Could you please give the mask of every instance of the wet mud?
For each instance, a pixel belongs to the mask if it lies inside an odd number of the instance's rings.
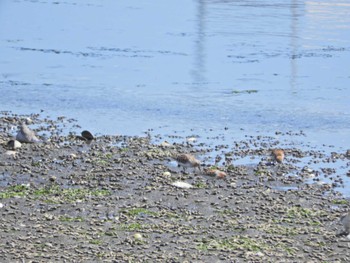
[[[249,262],[350,262],[349,241],[346,237],[338,236],[342,229],[339,219],[349,208],[348,200],[336,190],[342,181],[326,183],[319,179],[319,172],[298,163],[306,156],[323,161],[340,159],[349,162],[349,153],[333,153],[331,157],[314,149],[305,150],[291,147],[284,149],[285,158],[281,163],[275,162],[270,152],[280,146],[269,137],[249,138],[245,140],[214,146],[198,142],[192,136],[181,143],[171,141],[175,136],[154,135],[150,132],[142,136],[119,136],[96,135],[90,140],[81,139],[82,128],[73,120],[63,117],[53,120],[43,118],[39,115],[21,116],[3,112],[0,118],[0,239],[0,262]],[[14,130],[25,119],[41,139],[41,143],[23,144],[14,151],[6,143],[12,139]],[[201,169],[188,169],[184,173],[173,158],[174,154],[189,153],[201,160]],[[223,179],[205,174],[204,169],[219,169],[227,174]],[[237,164],[242,158],[253,157],[258,160],[254,165]],[[191,188],[174,187],[173,183],[178,181],[190,184]],[[331,176],[337,174],[337,170],[324,170]]]

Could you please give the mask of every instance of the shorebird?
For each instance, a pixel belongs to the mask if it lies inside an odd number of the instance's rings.
[[[282,163],[284,159],[285,155],[283,150],[281,149],[274,149],[272,152],[273,155],[276,162],[277,161],[278,163]]]
[[[174,157],[176,158],[173,158],[177,161],[178,165],[183,167],[184,173],[186,169],[187,168],[195,168],[197,167],[200,171],[200,161],[196,159],[193,155],[189,154],[180,154]]]
[[[343,225],[344,229],[345,230],[338,235],[341,236],[339,235],[344,235],[348,236],[350,233],[350,212],[347,213],[341,216],[340,221]]]
[[[29,129],[25,123],[22,123],[20,126],[20,128],[16,136],[16,140],[22,143],[33,143],[41,141],[36,137],[35,132],[30,129]]]
[[[211,169],[205,169],[205,173],[210,176],[214,176],[218,179],[223,179],[228,175],[224,172],[214,168],[209,168]]]

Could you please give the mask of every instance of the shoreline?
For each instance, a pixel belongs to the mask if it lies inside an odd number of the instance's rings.
[[[56,120],[41,119],[39,115],[18,116],[10,113],[6,116],[0,115],[0,152],[0,175],[1,231],[0,260],[10,262],[63,262],[123,262],[127,261],[140,262],[148,261],[169,262],[197,262],[220,261],[225,262],[268,261],[281,262],[320,261],[345,262],[350,260],[349,239],[335,236],[342,230],[338,218],[349,209],[348,200],[333,188],[343,182],[320,184],[314,171],[300,168],[294,164],[303,156],[327,159],[322,152],[312,149],[305,151],[294,148],[286,149],[287,160],[281,164],[266,166],[269,151],[278,145],[267,137],[261,139],[251,138],[245,142],[238,142],[234,149],[220,155],[223,149],[232,148],[225,144],[214,147],[200,142],[196,144],[189,141],[164,145],[165,137],[147,134],[143,137],[137,136],[98,136],[89,144],[76,138],[83,129],[72,120],[63,117]],[[17,126],[22,118],[31,118],[35,132],[48,134],[43,144],[23,144],[14,155],[5,155],[12,125]],[[183,173],[170,158],[175,153],[191,153],[199,157],[206,168],[214,166],[227,173],[226,179],[218,179],[193,170]],[[235,161],[251,155],[259,156],[263,160],[254,165],[236,165]],[[191,189],[176,188],[171,184],[177,181],[187,182],[193,185]],[[63,137],[62,128],[69,125],[73,131]],[[350,158],[341,153],[335,153],[332,158]],[[315,175],[314,183],[308,183],[310,174]],[[218,154],[221,160],[213,161]]]

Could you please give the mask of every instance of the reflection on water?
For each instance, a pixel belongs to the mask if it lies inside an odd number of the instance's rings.
[[[195,42],[195,49],[194,53],[195,63],[195,69],[193,70],[194,82],[197,83],[204,83],[206,82],[205,73],[205,61],[206,57],[205,48],[205,28],[206,6],[206,1],[204,0],[198,0],[197,5],[198,10],[197,17],[197,39]]]
[[[293,0],[290,8],[291,10],[291,21],[290,46],[292,58],[296,57],[298,53],[298,37],[299,39],[298,32],[298,17],[302,16],[297,12],[301,12],[300,8],[298,8],[298,0]],[[295,59],[291,59],[290,62],[290,69],[291,67],[290,74],[290,83],[291,91],[295,93],[296,85],[296,81],[298,73],[297,68],[297,60]]]

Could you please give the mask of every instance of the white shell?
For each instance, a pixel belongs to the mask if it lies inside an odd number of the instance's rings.
[[[196,142],[197,142],[197,138],[193,137],[189,137],[191,138],[187,138],[187,142],[191,143]]]
[[[138,240],[142,240],[143,238],[143,236],[139,233],[135,233],[134,236],[135,239]]]
[[[172,174],[168,171],[167,171],[163,173],[163,176],[166,177],[170,177],[171,175]]]
[[[185,182],[177,181],[171,184],[174,186],[180,188],[189,189],[194,187],[190,184]]]
[[[5,152],[5,155],[15,157],[16,155],[16,151],[10,150],[9,150]]]

